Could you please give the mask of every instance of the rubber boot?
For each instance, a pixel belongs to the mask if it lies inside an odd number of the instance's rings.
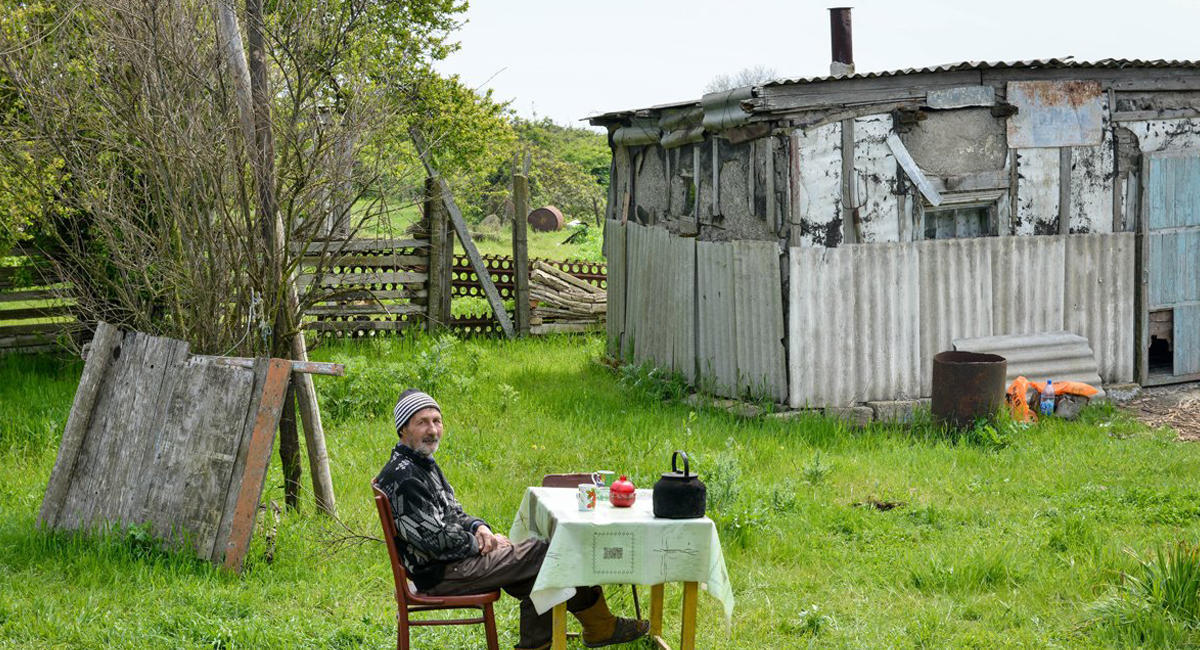
[[[582,639],[586,647],[593,648],[629,642],[645,635],[649,629],[649,621],[615,617],[609,610],[602,593],[594,604],[587,608],[573,613],[582,625]]]

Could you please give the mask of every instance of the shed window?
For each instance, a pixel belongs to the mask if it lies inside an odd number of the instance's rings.
[[[924,211],[924,227],[925,239],[946,239],[990,236],[995,234],[994,227],[993,208],[991,204],[975,205],[956,205],[937,207],[926,207]]]

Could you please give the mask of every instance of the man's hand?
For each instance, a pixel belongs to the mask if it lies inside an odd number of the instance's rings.
[[[485,555],[496,549],[506,546],[511,545],[511,541],[503,535],[494,534],[485,524],[477,528],[475,532],[475,536],[481,555]]]

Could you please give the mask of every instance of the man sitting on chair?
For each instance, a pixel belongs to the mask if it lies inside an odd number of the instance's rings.
[[[401,394],[394,410],[395,426],[400,439],[376,480],[379,488],[389,496],[398,533],[397,545],[402,561],[418,591],[431,595],[457,595],[484,592],[501,588],[520,601],[520,650],[549,649],[552,632],[551,613],[538,615],[529,597],[548,546],[543,540],[531,539],[515,545],[503,535],[495,534],[484,520],[465,514],[445,476],[433,458],[444,432],[440,407],[429,395],[411,388]],[[614,617],[607,606],[600,586],[580,587],[566,605],[583,626],[582,638],[587,647],[598,647],[631,641],[648,633],[648,621]]]

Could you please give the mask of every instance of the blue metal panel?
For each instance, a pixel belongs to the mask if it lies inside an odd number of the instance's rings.
[[[1174,360],[1173,375],[1185,375],[1200,373],[1200,305],[1194,304],[1186,306],[1174,308]]]
[[[1173,309],[1174,330],[1173,335],[1174,375],[1188,375],[1200,372],[1200,156],[1193,154],[1187,155],[1152,155],[1149,159],[1148,193],[1149,207],[1149,309]]]

